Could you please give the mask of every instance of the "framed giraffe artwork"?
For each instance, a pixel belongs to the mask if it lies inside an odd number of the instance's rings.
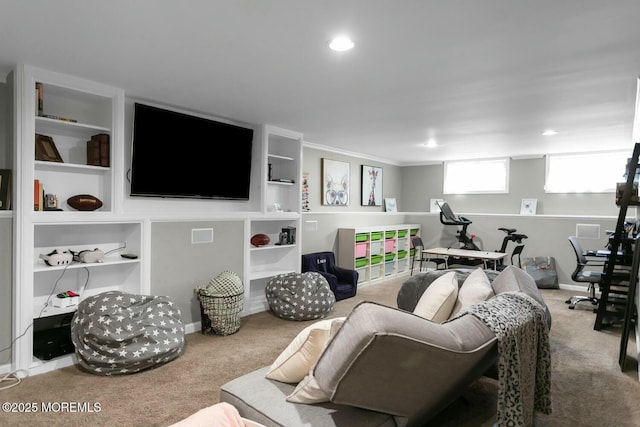
[[[382,189],[383,179],[383,169],[380,167],[366,165],[362,165],[361,183],[362,187],[362,197],[361,204],[364,206],[382,206],[383,202],[383,193]]]

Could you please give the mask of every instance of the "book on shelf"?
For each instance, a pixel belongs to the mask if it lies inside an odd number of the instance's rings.
[[[108,167],[110,166],[110,138],[109,134],[103,133],[92,135],[91,140],[97,142],[99,149],[99,166]]]
[[[43,85],[40,81],[35,83],[35,88],[36,100],[35,105],[36,111],[35,111],[37,116],[42,116],[43,114]]]
[[[38,179],[34,179],[34,211],[44,211],[44,190],[42,182]]]
[[[92,139],[87,142],[87,165],[97,166],[101,166],[100,153],[100,143],[97,139]]]
[[[77,123],[77,120],[75,119],[64,117],[48,114],[39,114],[41,117],[46,118],[62,121]]]
[[[12,195],[11,190],[12,185],[11,180],[11,169],[0,169],[0,210],[7,210],[11,209],[11,199]]]

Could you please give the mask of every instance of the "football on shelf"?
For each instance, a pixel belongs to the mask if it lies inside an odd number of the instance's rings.
[[[71,197],[67,200],[67,204],[73,208],[80,211],[92,211],[98,209],[103,206],[103,202],[94,196],[90,195],[86,195],[76,195]]]
[[[250,240],[251,244],[254,246],[258,247],[265,246],[270,242],[270,238],[265,234],[255,234]]]

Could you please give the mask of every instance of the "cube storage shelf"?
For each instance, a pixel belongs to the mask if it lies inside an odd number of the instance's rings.
[[[409,272],[411,255],[413,250],[411,246],[410,237],[420,234],[420,224],[402,224],[398,225],[358,228],[340,228],[338,232],[339,245],[338,252],[338,265],[345,268],[354,269],[359,272],[359,283],[366,283],[400,274]]]

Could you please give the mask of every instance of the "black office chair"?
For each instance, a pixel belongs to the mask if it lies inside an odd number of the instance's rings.
[[[441,269],[446,269],[447,269],[447,260],[443,258],[435,258],[425,257],[422,251],[424,249],[424,245],[421,237],[413,236],[411,239],[414,251],[411,263],[410,275],[414,274],[413,273],[414,264],[419,261],[419,270],[417,271],[422,271],[423,262],[424,263],[432,262],[436,265],[436,269],[440,269],[441,265],[445,267]]]
[[[594,307],[598,305],[599,301],[595,294],[595,287],[600,285],[604,278],[604,273],[602,270],[598,271],[589,270],[590,267],[603,267],[605,263],[598,261],[594,261],[588,260],[585,256],[581,246],[576,236],[571,236],[568,238],[576,255],[577,264],[575,269],[571,276],[573,281],[583,283],[588,283],[588,296],[582,295],[574,296],[565,301],[569,305],[568,309],[575,309],[576,305],[583,302],[590,302]]]

